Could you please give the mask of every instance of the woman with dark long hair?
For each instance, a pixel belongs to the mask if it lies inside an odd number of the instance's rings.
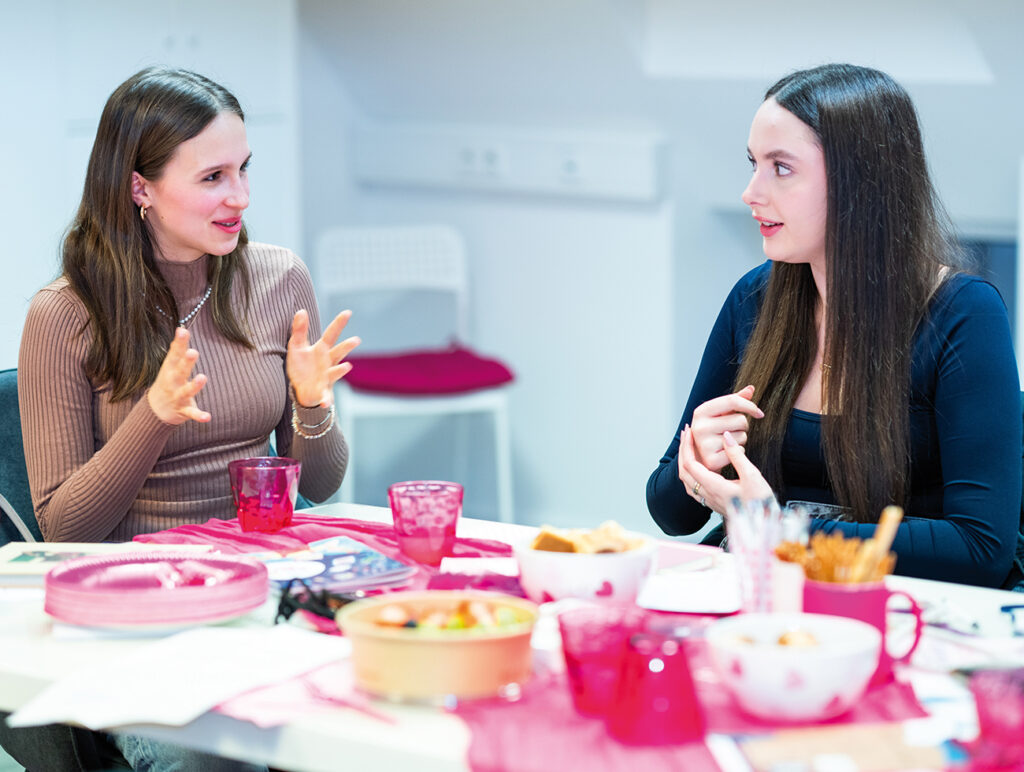
[[[983,585],[1001,585],[1009,575],[1021,510],[1021,414],[1019,382],[1005,305],[992,285],[968,274],[930,180],[916,113],[907,92],[885,73],[851,65],[831,64],[790,74],[769,88],[751,126],[748,153],[754,171],[743,197],[760,229],[767,262],[742,277],[728,297],[712,331],[676,436],[647,483],[648,508],[658,525],[669,534],[694,533],[706,524],[712,511],[723,513],[732,497],[774,491],[781,501],[805,502],[813,514],[812,528],[869,538],[885,505],[896,503],[907,511],[894,542],[898,573]]]
[[[102,113],[88,166],[81,204],[64,240],[62,275],[38,293],[30,304],[19,353],[18,388],[27,467],[35,512],[47,541],[126,541],[138,534],[233,515],[227,463],[238,458],[269,455],[271,434],[278,453],[301,460],[300,494],[323,502],[339,487],[347,464],[347,446],[334,417],[333,384],[352,367],[343,360],[359,342],[356,337],[337,342],[350,314],[339,314],[321,335],[314,291],[306,265],[288,249],[249,242],[242,219],[249,202],[249,150],[242,108],[226,89],[201,75],[178,69],[150,68],[133,75],[112,93]],[[10,730],[0,718],[0,740],[27,767],[45,769],[94,766],[82,756],[83,743],[104,750],[103,736],[70,729],[57,727]],[[112,742],[135,769],[236,770],[254,767],[130,735],[117,735]]]

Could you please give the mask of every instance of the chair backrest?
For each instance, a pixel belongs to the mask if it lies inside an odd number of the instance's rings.
[[[336,227],[321,233],[315,249],[313,273],[322,307],[326,310],[327,299],[335,294],[377,290],[432,290],[452,292],[456,304],[456,335],[465,341],[468,333],[468,282],[464,242],[460,233],[451,227],[440,225],[418,226],[370,227]]]
[[[0,513],[0,545],[13,541],[27,541],[25,534],[14,523],[22,523],[36,541],[43,539],[35,518],[29,488],[22,437],[17,388],[17,369],[0,370],[0,497],[0,508],[5,511]],[[15,513],[13,519],[6,511],[8,505]]]

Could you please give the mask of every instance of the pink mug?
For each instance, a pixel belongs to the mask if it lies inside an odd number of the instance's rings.
[[[856,583],[846,584],[805,580],[803,594],[804,612],[842,616],[863,621],[873,626],[882,633],[882,642],[878,666],[870,682],[874,686],[892,681],[892,663],[908,661],[919,643],[924,625],[921,608],[908,593],[897,590],[889,590],[883,582]],[[887,649],[887,611],[889,600],[895,596],[904,597],[910,604],[910,609],[915,618],[915,629],[913,641],[907,651],[895,656]]]

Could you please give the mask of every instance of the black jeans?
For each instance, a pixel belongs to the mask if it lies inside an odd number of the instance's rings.
[[[102,770],[130,769],[123,757],[103,734],[85,729],[59,724],[14,729],[7,726],[6,719],[9,713],[0,712],[0,746],[29,772],[96,772]]]

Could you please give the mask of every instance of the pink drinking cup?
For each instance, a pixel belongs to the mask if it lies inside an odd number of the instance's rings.
[[[408,481],[393,484],[387,489],[397,542],[404,555],[420,563],[431,566],[438,566],[444,556],[451,554],[455,542],[457,523],[462,511],[463,487],[457,483],[440,481]]]
[[[882,638],[878,666],[870,682],[873,686],[893,680],[892,667],[894,663],[907,662],[919,643],[924,626],[921,607],[908,593],[897,590],[889,590],[883,582],[845,584],[805,580],[803,594],[804,612],[837,615],[859,620],[870,624],[881,632]],[[909,648],[901,654],[892,654],[887,647],[887,612],[890,599],[897,596],[906,599],[910,605],[910,610],[915,618],[915,630],[913,640]]]
[[[581,713],[589,715],[606,716],[613,706],[617,693],[620,674],[630,637],[642,630],[645,617],[643,610],[631,605],[607,604],[589,604],[568,609],[557,615],[569,686],[576,709]]]
[[[615,699],[608,710],[607,725],[612,735],[627,745],[667,745],[695,741],[703,737],[705,722],[692,677],[683,640],[672,636],[649,632],[634,633],[628,640],[622,662]]]
[[[274,532],[291,524],[298,493],[301,465],[298,460],[284,457],[254,457],[229,462],[228,470],[235,507],[242,531]]]

